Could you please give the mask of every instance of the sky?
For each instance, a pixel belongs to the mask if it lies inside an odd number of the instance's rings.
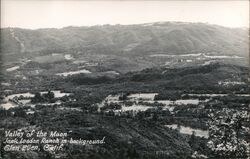
[[[249,0],[240,0],[234,1],[230,0],[212,1],[201,0],[185,1],[175,0],[167,1],[121,1],[117,0],[109,1],[101,0],[103,1],[92,1],[70,0],[1,0],[1,28],[8,27],[16,27],[33,29],[42,28],[60,28],[68,26],[87,26],[109,24],[113,25],[118,24],[126,25],[131,24],[135,24],[155,22],[168,21],[195,22],[200,22],[220,25],[228,27],[249,27]]]

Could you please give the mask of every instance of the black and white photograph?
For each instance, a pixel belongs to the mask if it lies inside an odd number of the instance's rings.
[[[1,0],[0,67],[0,159],[250,159],[250,136],[249,51],[249,0],[134,0]]]

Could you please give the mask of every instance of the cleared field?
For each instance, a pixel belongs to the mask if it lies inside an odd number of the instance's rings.
[[[47,55],[35,57],[32,61],[34,61],[40,63],[52,63],[61,61],[65,61],[65,57],[64,54],[53,54],[51,55]]]

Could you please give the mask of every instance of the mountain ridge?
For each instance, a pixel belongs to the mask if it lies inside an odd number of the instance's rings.
[[[37,52],[47,53],[54,52],[66,52],[70,51],[74,52],[81,51],[93,53],[136,55],[140,56],[155,53],[176,54],[195,52],[216,52],[221,55],[236,55],[247,56],[248,48],[248,30],[236,28],[228,28],[216,25],[208,25],[204,23],[163,22],[157,22],[155,23],[150,23],[130,25],[108,25],[84,27],[66,27],[59,29],[53,28],[32,30],[28,29],[14,28],[1,28],[1,33],[2,41],[1,48],[3,53],[18,52],[28,53]],[[13,33],[17,38],[18,36],[19,42],[12,36]],[[22,50],[21,45],[25,46]]]
[[[55,29],[75,28],[79,28],[83,27],[88,28],[92,27],[109,26],[126,26],[143,25],[148,25],[171,24],[200,24],[214,26],[226,28],[233,29],[249,29],[249,27],[242,26],[240,27],[233,27],[225,26],[217,24],[202,22],[193,22],[175,21],[156,21],[152,22],[147,22],[131,24],[105,24],[87,25],[71,25],[60,27],[53,27],[35,28],[31,28],[13,27],[1,27],[0,29],[18,29],[31,30],[35,31],[38,30]]]

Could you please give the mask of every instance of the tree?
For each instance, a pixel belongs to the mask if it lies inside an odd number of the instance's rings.
[[[248,115],[247,111],[231,110],[226,108],[221,111],[214,113],[212,113],[208,116],[210,116],[209,127],[209,139],[210,139],[207,145],[213,153],[213,157],[218,158],[246,158],[247,154],[249,150],[249,141],[246,140],[246,137],[249,132],[248,131],[249,128],[243,127],[242,124],[244,122],[249,122]]]
[[[43,101],[44,100],[43,97],[42,97],[40,92],[35,93],[35,96],[31,99],[31,103],[38,103]]]
[[[127,94],[122,93],[122,94],[123,95],[119,96],[119,100],[125,101],[126,99],[127,101]]]
[[[157,121],[158,120],[158,116],[157,112],[154,112],[153,115],[152,119],[153,121]]]
[[[3,141],[5,141],[5,137],[4,132],[3,130],[0,130],[0,159],[3,159],[4,157],[5,151],[4,150],[4,146],[7,144]]]
[[[199,144],[198,146],[197,141],[195,135],[196,135],[195,131],[192,131],[192,134],[188,142],[190,146],[193,150],[197,150],[199,148]]]
[[[53,92],[49,91],[48,92],[47,94],[44,94],[44,97],[48,99],[49,101],[55,98],[55,96]]]
[[[22,117],[25,118],[26,116],[26,112],[21,108],[17,108],[15,111],[15,112],[14,116],[18,117]]]

